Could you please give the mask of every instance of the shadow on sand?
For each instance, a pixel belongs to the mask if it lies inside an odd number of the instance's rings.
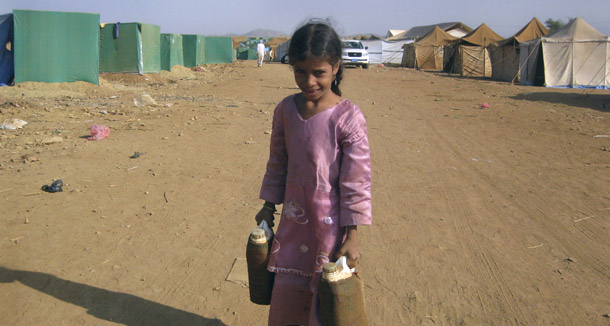
[[[571,93],[555,92],[534,92],[530,93],[525,93],[516,95],[510,98],[517,100],[525,100],[535,102],[544,102],[569,105],[570,106],[581,107],[595,110],[603,112],[610,112],[610,93],[606,94]]]
[[[156,325],[160,326],[181,325],[195,325],[214,326],[227,325],[220,320],[207,318],[185,311],[151,301],[129,294],[111,291],[62,279],[52,275],[44,273],[9,269],[0,266],[0,283],[6,283],[17,281],[36,290],[54,297],[65,302],[70,303],[86,308],[88,313],[98,318],[116,323],[132,326],[139,325]]]

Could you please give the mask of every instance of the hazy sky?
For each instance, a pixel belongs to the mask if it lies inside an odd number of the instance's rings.
[[[269,29],[291,34],[298,25],[310,17],[332,17],[339,34],[346,35],[373,33],[383,36],[390,29],[407,29],[414,26],[446,22],[461,21],[474,29],[484,22],[503,37],[512,36],[534,16],[543,22],[549,18],[560,19],[566,22],[572,17],[581,17],[602,33],[610,36],[610,0],[582,0],[578,1],[556,0],[470,0],[452,1],[360,0],[300,0],[271,0],[253,1],[217,0],[213,1],[201,0],[5,0],[0,0],[0,14],[8,13],[15,9],[24,9],[99,13],[101,22],[139,22],[160,25],[162,33],[217,35],[232,33],[242,34],[258,28]]]

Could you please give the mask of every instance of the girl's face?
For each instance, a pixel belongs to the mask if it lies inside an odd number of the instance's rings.
[[[315,102],[318,102],[325,99],[332,92],[331,85],[334,80],[334,77],[338,71],[340,63],[338,63],[333,66],[327,61],[317,58],[309,58],[303,61],[297,61],[293,67],[295,79],[298,86],[307,100]]]

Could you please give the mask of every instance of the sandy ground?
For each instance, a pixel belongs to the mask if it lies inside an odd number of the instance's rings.
[[[246,287],[226,280],[236,258],[244,258],[246,240],[261,202],[257,195],[266,163],[273,108],[282,98],[297,91],[288,65],[267,64],[260,70],[253,61],[211,66],[196,72],[183,68],[159,75],[102,75],[100,87],[85,83],[54,84],[32,83],[0,88],[0,122],[13,117],[29,122],[21,131],[0,130],[0,325],[266,325],[267,307],[250,304]],[[367,310],[371,325],[610,325],[610,108],[609,91],[535,88],[398,68],[373,67],[367,70],[347,69],[343,94],[361,107],[367,118],[372,151],[374,226],[359,228],[363,260],[359,269],[365,284]],[[110,127],[110,139],[87,141],[92,123]],[[149,93],[159,105],[135,107],[134,97]],[[44,193],[40,187],[62,178],[64,192]]]

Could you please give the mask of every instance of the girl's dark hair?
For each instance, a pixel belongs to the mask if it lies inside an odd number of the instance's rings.
[[[332,27],[324,22],[317,21],[307,23],[295,31],[291,39],[288,51],[289,60],[289,64],[293,65],[299,61],[304,61],[310,58],[318,58],[326,61],[333,66],[341,61],[342,44],[341,39]],[[331,86],[331,90],[336,94],[341,96],[341,92],[339,88],[339,84],[343,78],[343,65],[341,62],[339,69]]]

